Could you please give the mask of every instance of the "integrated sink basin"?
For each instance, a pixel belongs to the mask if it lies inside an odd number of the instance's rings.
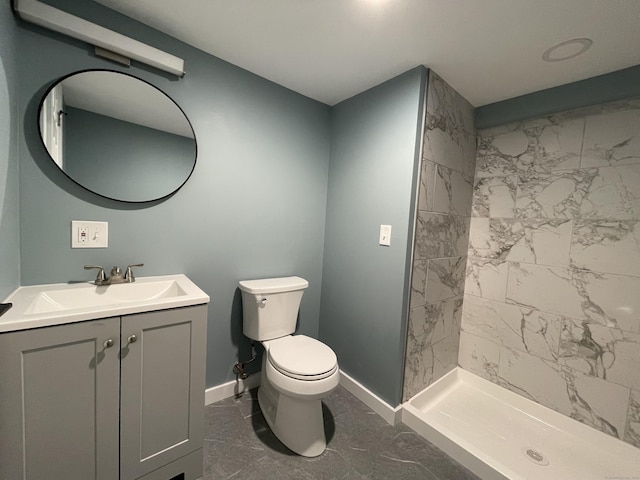
[[[19,287],[4,301],[13,303],[13,308],[0,317],[0,332],[4,332],[128,314],[209,303],[209,296],[200,289],[184,275],[168,275],[153,277],[139,277],[132,283],[97,286],[90,282],[70,284],[56,284]]]
[[[175,297],[187,294],[176,281],[169,281],[141,282],[103,286],[88,285],[81,288],[71,288],[46,290],[39,293],[24,312],[28,314],[34,314],[93,307],[110,306],[115,306],[126,303],[137,302],[145,302],[151,300]]]

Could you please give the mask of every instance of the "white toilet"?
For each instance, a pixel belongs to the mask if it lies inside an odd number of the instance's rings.
[[[243,281],[238,282],[242,293],[243,313],[243,332],[249,339],[260,341],[265,348],[258,399],[261,410],[269,426],[278,439],[291,450],[303,456],[312,457],[322,454],[326,447],[321,400],[333,391],[339,383],[339,373],[336,356],[330,347],[315,339],[302,335],[291,335],[295,330],[298,312],[303,292],[308,286],[308,282],[300,277],[286,277]]]

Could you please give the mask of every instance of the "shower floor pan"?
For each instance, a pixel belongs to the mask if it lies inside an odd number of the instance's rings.
[[[485,380],[458,367],[404,404],[402,410],[402,422],[439,447],[459,462],[485,480],[556,480],[640,480],[640,450]]]

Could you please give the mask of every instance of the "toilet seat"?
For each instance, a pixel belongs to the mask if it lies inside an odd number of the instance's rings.
[[[302,335],[288,336],[268,341],[268,361],[277,371],[290,378],[306,381],[312,381],[324,379],[334,374],[338,368],[336,355],[330,347],[315,339]]]

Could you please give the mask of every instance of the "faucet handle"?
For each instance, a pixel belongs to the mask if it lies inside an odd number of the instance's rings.
[[[106,276],[104,270],[102,266],[94,265],[84,265],[84,269],[86,270],[93,269],[99,269],[95,282],[96,285],[101,285],[105,283],[106,283]]]
[[[130,283],[135,281],[135,277],[133,273],[132,267],[142,267],[144,266],[143,262],[138,264],[132,264],[127,267],[124,278],[126,282]]]

